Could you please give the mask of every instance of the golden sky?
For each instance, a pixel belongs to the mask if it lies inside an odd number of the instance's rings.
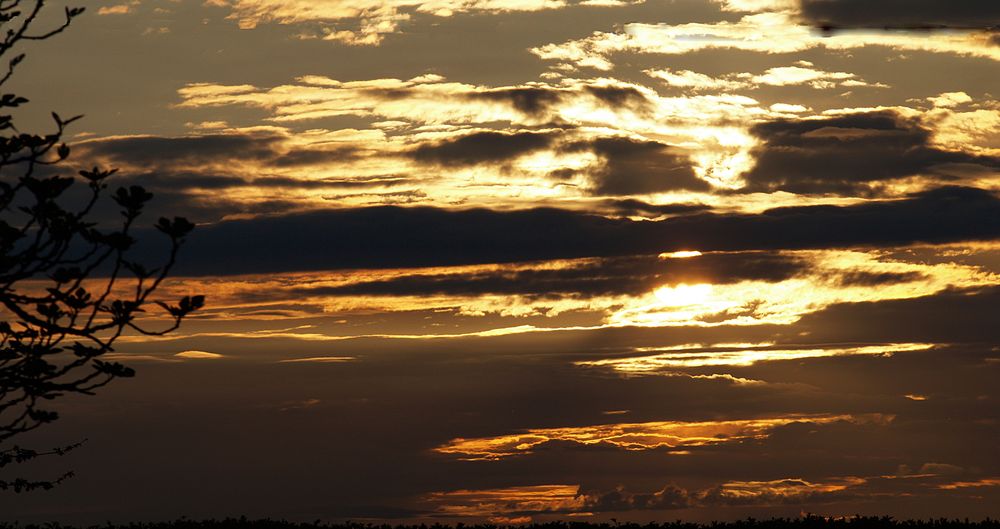
[[[163,294],[205,293],[208,306],[167,338],[124,336],[113,356],[140,371],[95,397],[61,403],[63,419],[37,438],[43,442],[87,436],[86,448],[52,464],[72,465],[78,476],[51,493],[0,499],[0,510],[20,520],[91,522],[239,515],[300,519],[517,523],[558,519],[705,520],[771,516],[877,514],[899,517],[1000,517],[1000,392],[1000,32],[1000,4],[985,0],[96,0],[65,34],[33,45],[10,90],[32,99],[20,122],[43,125],[50,110],[86,116],[72,128],[73,164],[118,167],[117,184],[142,184],[156,195],[147,216],[182,215],[199,224]]]

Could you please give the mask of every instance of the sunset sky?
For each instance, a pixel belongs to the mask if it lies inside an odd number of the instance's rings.
[[[772,516],[882,514],[903,518],[1000,516],[1000,1],[983,0],[94,0],[64,35],[25,47],[29,57],[6,89],[30,98],[19,126],[44,129],[50,112],[86,115],[70,129],[71,169],[99,164],[120,169],[112,185],[143,185],[156,195],[144,221],[182,214],[198,224],[163,295],[206,294],[207,307],[166,338],[124,336],[111,356],[139,371],[94,396],[60,401],[61,419],[29,439],[38,446],[89,439],[82,449],[33,467],[41,475],[72,469],[78,475],[53,491],[0,496],[0,519],[85,523],[235,516],[361,521],[499,523],[556,520],[700,521]],[[54,21],[65,3],[51,1]]]

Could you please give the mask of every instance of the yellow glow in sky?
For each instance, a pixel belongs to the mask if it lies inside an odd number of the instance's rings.
[[[661,287],[654,292],[654,296],[666,307],[685,307],[693,305],[705,303],[714,290],[711,284],[699,284],[691,285],[681,284],[674,287]]]

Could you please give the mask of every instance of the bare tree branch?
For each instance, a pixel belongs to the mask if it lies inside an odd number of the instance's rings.
[[[19,132],[8,110],[28,103],[26,98],[4,93],[0,98],[0,317],[0,491],[24,492],[50,489],[72,476],[70,472],[49,481],[2,477],[5,470],[43,456],[60,456],[80,445],[40,451],[13,446],[6,449],[2,444],[58,419],[58,415],[45,406],[64,395],[91,395],[117,378],[134,376],[133,370],[121,364],[102,360],[125,331],[156,337],[176,330],[184,318],[204,304],[203,296],[188,296],[173,305],[152,297],[173,268],[183,241],[195,226],[183,218],[160,219],[154,227],[162,233],[170,251],[164,261],[152,266],[133,256],[136,225],[152,195],[140,186],[118,189],[109,196],[107,182],[116,171],[97,168],[80,171],[75,176],[39,176],[66,162],[71,150],[62,141],[66,128],[80,117],[64,119],[53,112],[54,131],[44,135]],[[63,21],[57,26],[34,31],[46,0],[0,0],[0,58],[21,42],[48,39],[66,30],[84,8],[66,8]],[[95,209],[109,200],[121,210],[121,223],[103,226],[89,219]],[[162,330],[149,330],[135,320],[150,304],[164,309]],[[73,208],[67,190],[85,184],[90,193]],[[7,72],[0,77],[2,87],[25,56],[20,53],[8,61]]]

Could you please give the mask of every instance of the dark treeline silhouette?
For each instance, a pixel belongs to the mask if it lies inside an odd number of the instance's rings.
[[[400,525],[351,522],[328,524],[318,521],[310,523],[300,523],[269,519],[251,520],[244,518],[229,518],[221,520],[204,520],[200,521],[184,519],[169,522],[114,524],[87,526],[77,526],[54,523],[24,525],[0,522],[0,529],[454,529],[495,529],[503,527],[517,527],[525,529],[1000,529],[1000,520],[988,519],[976,521],[941,518],[924,520],[900,520],[886,516],[859,516],[840,518],[828,518],[817,516],[806,516],[798,518],[776,518],[764,520],[749,518],[744,520],[725,522],[697,523],[680,521],[642,524],[631,522],[552,522],[510,525],[486,523],[480,524],[422,524]]]

